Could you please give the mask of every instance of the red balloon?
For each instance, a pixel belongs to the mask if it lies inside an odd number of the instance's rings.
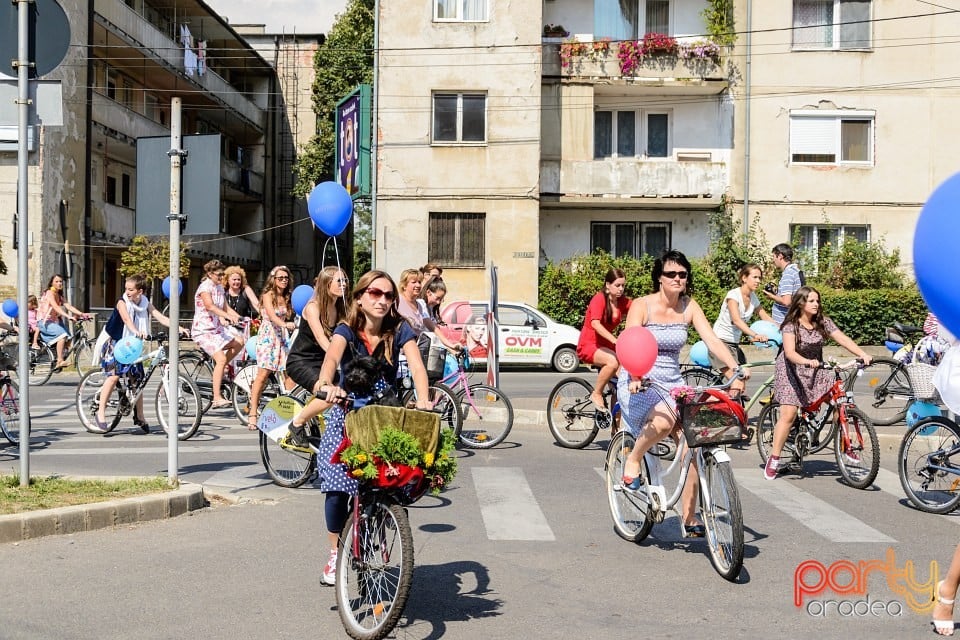
[[[659,348],[656,340],[652,333],[644,326],[635,326],[626,329],[618,336],[616,344],[616,355],[621,365],[631,374],[638,377],[646,375],[652,368],[657,357]]]

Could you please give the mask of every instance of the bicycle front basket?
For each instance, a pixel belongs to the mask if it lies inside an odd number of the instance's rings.
[[[381,430],[390,427],[409,433],[417,439],[424,453],[436,454],[439,440],[440,418],[438,413],[377,405],[369,405],[347,414],[345,429],[347,438],[368,452],[377,444]]]
[[[688,446],[695,447],[735,443],[740,441],[745,431],[745,416],[742,407],[723,393],[709,388],[701,394],[697,401],[678,403],[684,433]]]
[[[933,384],[933,378],[936,368],[934,365],[914,361],[906,365],[907,372],[912,388],[913,392],[917,399],[926,400],[935,400],[937,397],[937,391]]]

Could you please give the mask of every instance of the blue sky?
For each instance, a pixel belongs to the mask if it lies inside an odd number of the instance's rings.
[[[336,14],[342,12],[348,0],[206,0],[207,4],[223,16],[229,19],[231,24],[265,23],[268,33],[291,32],[308,34],[317,33],[326,33],[330,29]]]

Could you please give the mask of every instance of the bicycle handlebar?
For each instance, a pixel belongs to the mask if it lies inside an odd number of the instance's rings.
[[[862,369],[867,366],[863,359],[858,358],[842,364],[836,362],[826,361],[820,362],[816,369],[844,371],[855,368]],[[803,365],[798,365],[807,368],[814,368],[804,363]]]

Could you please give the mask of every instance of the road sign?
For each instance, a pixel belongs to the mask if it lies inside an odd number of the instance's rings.
[[[56,0],[35,0],[28,5],[29,16],[28,35],[29,52],[27,57],[36,64],[28,72],[31,79],[42,77],[57,67],[64,58],[70,43],[70,25],[65,12]],[[17,78],[17,70],[7,66],[9,62],[18,59],[18,3],[0,0],[0,74],[9,79]]]

